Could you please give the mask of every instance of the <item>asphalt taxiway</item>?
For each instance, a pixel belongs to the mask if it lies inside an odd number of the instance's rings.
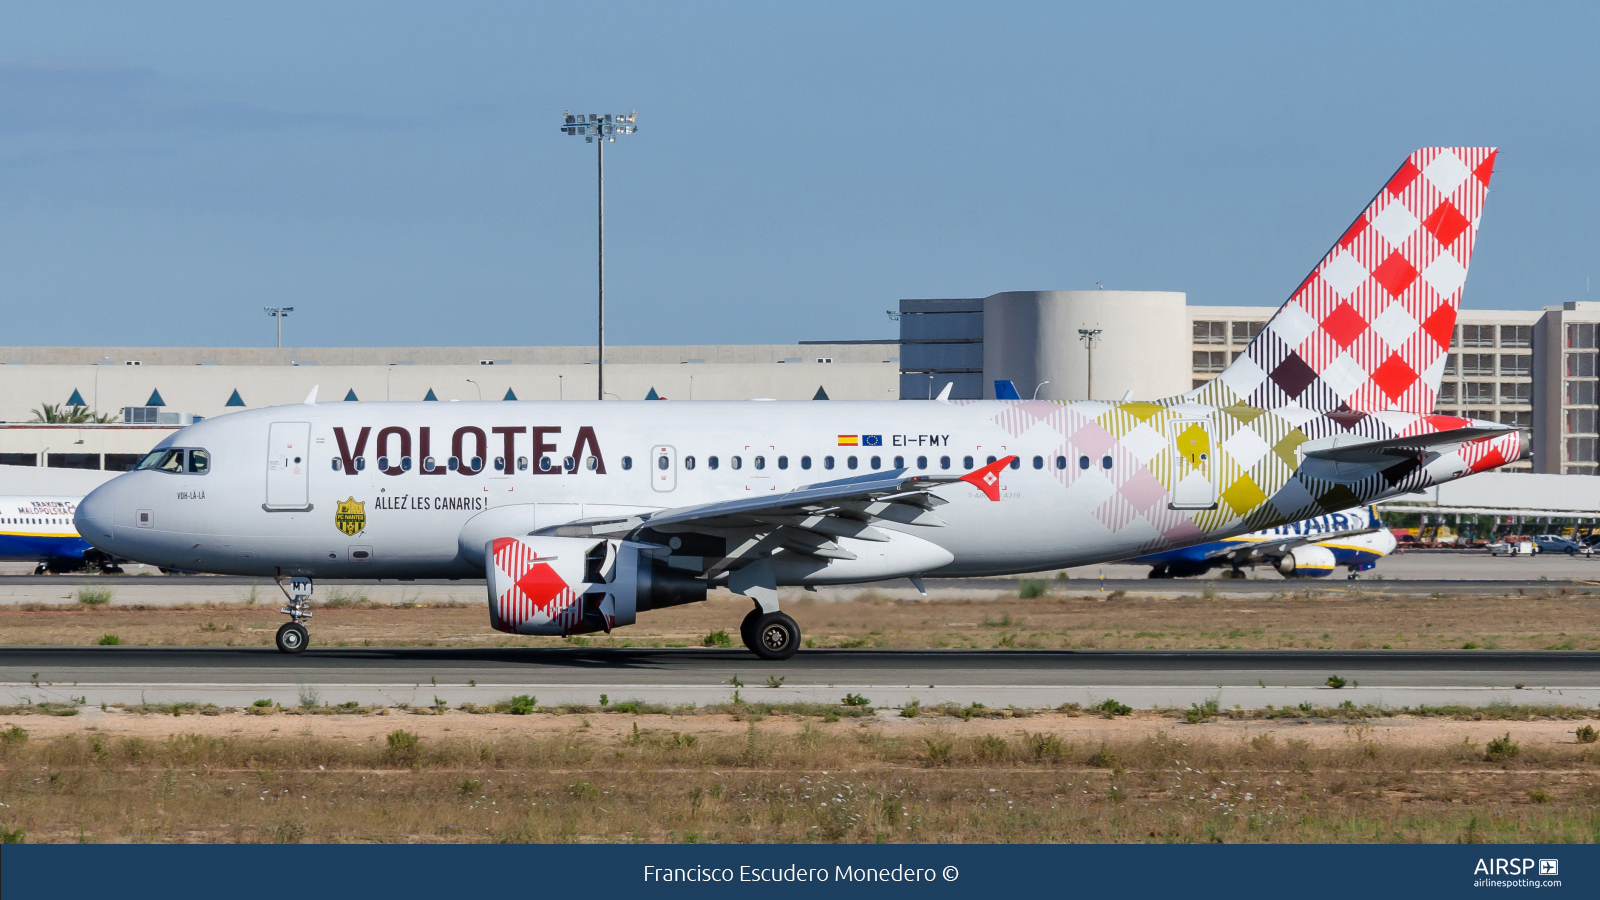
[[[864,695],[877,707],[951,702],[1038,708],[1073,702],[1089,705],[1111,698],[1138,708],[1181,707],[1214,699],[1223,706],[1366,705],[1600,704],[1600,651],[915,651],[807,650],[782,663],[761,662],[744,650],[618,649],[315,648],[295,657],[260,648],[142,648],[0,647],[0,704],[83,698],[87,704],[196,702],[239,707],[261,698],[292,706],[314,696],[316,703],[411,704],[493,703],[518,694],[533,694],[543,704],[638,700],[663,704],[728,702],[733,699],[773,702],[836,702],[849,693]],[[1332,675],[1346,680],[1343,689],[1327,686]]]

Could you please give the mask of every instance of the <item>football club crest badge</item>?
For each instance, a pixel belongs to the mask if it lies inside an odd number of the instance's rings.
[[[366,518],[364,506],[364,501],[358,502],[352,496],[346,501],[338,502],[335,518],[335,525],[340,531],[348,536],[354,537],[364,529]]]

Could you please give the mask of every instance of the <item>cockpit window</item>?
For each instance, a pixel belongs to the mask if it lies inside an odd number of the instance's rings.
[[[136,466],[136,470],[151,469],[176,474],[187,472],[191,474],[207,474],[210,466],[209,453],[204,449],[163,448],[151,452]]]

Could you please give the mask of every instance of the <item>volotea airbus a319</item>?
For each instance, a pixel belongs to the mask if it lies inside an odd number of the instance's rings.
[[[740,629],[747,647],[766,659],[788,659],[801,644],[800,629],[779,607],[779,587],[1027,572],[1120,559],[1214,540],[1347,509],[1500,466],[1524,455],[1525,436],[1495,423],[1432,414],[1494,160],[1493,148],[1427,148],[1411,155],[1238,359],[1210,383],[1178,396],[1143,402],[1080,401],[564,403],[313,402],[234,413],[205,420],[171,435],[140,466],[92,492],[76,509],[78,532],[108,554],[170,568],[290,579],[279,649],[297,653],[308,644],[311,578],[486,578],[491,626],[516,634],[568,635],[626,627],[647,611],[703,600],[709,587],[721,585],[754,601]]]

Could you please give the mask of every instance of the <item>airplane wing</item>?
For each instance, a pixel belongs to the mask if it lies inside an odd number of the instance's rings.
[[[557,536],[633,536],[644,530],[676,526],[738,533],[743,539],[734,552],[717,565],[726,568],[738,558],[780,546],[798,553],[827,558],[852,559],[857,557],[834,539],[843,537],[882,542],[891,538],[871,525],[880,521],[939,528],[945,524],[932,510],[949,502],[931,491],[938,486],[958,482],[970,483],[995,501],[999,500],[999,471],[1016,457],[1008,456],[964,475],[913,475],[902,469],[804,486],[781,494],[709,503],[623,517],[582,519],[537,532]]]
[[[1396,462],[1402,460],[1418,460],[1463,443],[1501,435],[1518,430],[1512,427],[1465,427],[1426,434],[1361,443],[1328,446],[1305,450],[1305,457],[1326,460],[1338,463],[1365,464]]]
[[[1233,545],[1220,548],[1206,555],[1205,559],[1224,560],[1241,565],[1249,561],[1272,557],[1280,557],[1301,546],[1374,533],[1383,529],[1375,526],[1334,532],[1284,536],[1282,539]]]

